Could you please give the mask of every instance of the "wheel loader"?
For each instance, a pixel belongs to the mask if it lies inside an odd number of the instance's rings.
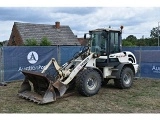
[[[139,66],[133,53],[126,51],[122,51],[122,32],[123,26],[121,26],[120,29],[104,28],[100,29],[90,30],[88,34],[84,34],[84,39],[86,44],[81,51],[74,55],[72,59],[71,59],[61,66],[57,62],[53,57],[41,72],[23,70],[22,72],[25,77],[23,82],[18,92],[18,96],[40,104],[50,103],[51,102],[56,101],[57,98],[62,97],[68,92],[71,88],[78,91],[81,95],[86,96],[92,96],[98,93],[102,85],[102,84],[106,84],[110,80],[114,80],[114,84],[117,88],[124,89],[131,88],[135,75],[138,71]],[[50,66],[54,66],[54,74],[49,73],[47,72]]]

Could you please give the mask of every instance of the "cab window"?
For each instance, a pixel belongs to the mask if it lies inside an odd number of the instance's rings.
[[[120,34],[116,32],[110,32],[110,52],[112,53],[116,53],[120,51],[119,48],[119,36]]]

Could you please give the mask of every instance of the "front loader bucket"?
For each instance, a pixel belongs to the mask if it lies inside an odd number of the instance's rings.
[[[25,71],[25,70],[21,72],[25,75],[25,79],[21,86],[21,88],[18,92],[18,95],[23,98],[29,99],[31,101],[39,103],[37,104],[42,104],[49,103],[57,100],[56,99],[56,98],[61,96],[66,92],[67,88],[67,86],[63,84],[59,81],[52,78],[43,73],[40,73],[32,71]]]

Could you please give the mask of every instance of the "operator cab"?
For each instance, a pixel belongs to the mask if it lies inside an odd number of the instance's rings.
[[[121,42],[122,38],[121,35],[123,27],[124,26],[119,27],[121,28],[120,30],[110,29],[112,28],[104,29],[97,29],[89,31],[90,38],[89,43],[90,48],[91,52],[95,53],[96,55],[97,53],[97,56],[104,56],[102,60],[101,58],[97,58],[96,63],[98,66],[99,67],[104,67],[109,65],[113,65],[110,63],[117,64],[119,63],[118,59],[113,59],[109,58],[109,55],[116,53],[118,53],[122,51],[122,47]],[[104,57],[106,56],[107,56],[105,60]],[[111,64],[106,64],[109,63]],[[110,59],[107,59],[108,58]]]
[[[108,28],[110,29],[98,29],[90,31],[89,30],[90,38],[90,43],[91,51],[100,55],[101,56],[106,56],[108,53],[108,55],[111,54],[121,52],[121,30],[115,30]]]

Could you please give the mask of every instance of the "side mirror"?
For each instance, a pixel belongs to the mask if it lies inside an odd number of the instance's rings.
[[[89,33],[85,33],[84,35],[84,39],[89,39],[90,38]]]
[[[84,39],[86,39],[86,34],[84,34]]]

